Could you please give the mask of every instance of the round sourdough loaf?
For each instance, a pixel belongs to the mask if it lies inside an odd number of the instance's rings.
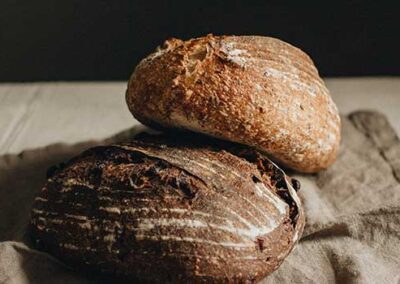
[[[311,59],[298,48],[274,38],[257,36],[210,36],[184,41],[176,39],[166,41],[163,47],[140,62],[131,76],[126,94],[127,103],[132,114],[141,122],[151,127],[176,128],[183,128],[251,146],[269,154],[274,159],[296,170],[306,172],[315,172],[328,166],[335,160],[340,138],[340,120],[337,109],[327,89]]]
[[[254,150],[233,145],[207,144],[197,137],[187,144],[170,139],[158,137],[138,140],[125,144],[92,148],[57,169],[51,170],[46,184],[36,199],[32,213],[31,230],[34,243],[40,248],[52,254],[75,268],[98,271],[142,282],[159,283],[228,283],[250,283],[258,281],[276,269],[290,252],[302,233],[304,222],[303,210],[295,190],[299,183],[289,178],[267,158]]]

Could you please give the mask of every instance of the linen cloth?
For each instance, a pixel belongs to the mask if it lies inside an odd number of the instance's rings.
[[[356,112],[342,118],[342,138],[339,156],[336,162],[327,170],[314,175],[294,175],[303,183],[299,194],[303,202],[306,214],[306,226],[303,235],[295,249],[278,269],[261,282],[266,283],[400,283],[400,142],[385,116],[376,112]],[[89,275],[82,275],[73,271],[54,258],[31,247],[26,230],[34,197],[44,183],[46,170],[49,166],[66,160],[91,146],[128,140],[143,129],[139,126],[102,141],[90,141],[73,145],[58,144],[38,149],[25,151],[18,155],[3,155],[0,159],[0,283],[91,283],[102,282],[101,277],[94,278]]]

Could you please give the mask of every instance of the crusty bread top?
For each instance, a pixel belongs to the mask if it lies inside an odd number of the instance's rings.
[[[126,97],[129,108],[137,119],[150,126],[183,128],[252,146],[267,153],[280,162],[299,171],[314,172],[327,167],[334,161],[338,149],[340,137],[340,120],[337,109],[327,89],[311,59],[299,49],[277,39],[258,36],[210,36],[184,41],[173,39],[166,42],[163,47],[140,62],[129,81]]]
[[[38,246],[76,267],[87,268],[137,279],[139,283],[252,283],[276,269],[291,250],[301,235],[304,224],[304,213],[299,199],[292,185],[293,181],[261,154],[249,148],[209,143],[211,139],[199,137],[178,139],[155,136],[148,136],[128,143],[92,148],[49,174],[49,179],[35,202],[32,214],[32,233],[34,241]]]

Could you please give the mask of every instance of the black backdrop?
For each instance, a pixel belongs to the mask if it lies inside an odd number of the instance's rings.
[[[178,1],[132,0],[115,1],[85,0],[41,0],[37,1],[21,0],[0,0],[0,81],[93,80],[126,80],[138,61],[169,37],[177,37],[186,39],[211,33],[218,34],[253,34],[274,36],[289,42],[305,50],[314,60],[323,76],[400,75],[400,30],[399,11],[394,1],[242,1],[195,0]]]

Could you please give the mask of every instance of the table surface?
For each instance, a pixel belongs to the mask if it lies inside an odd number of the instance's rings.
[[[11,153],[18,153],[26,149],[36,148],[59,142],[74,143],[92,139],[103,139],[138,123],[130,114],[125,103],[124,95],[126,88],[126,82],[58,82],[56,83],[6,83],[0,84],[0,154]],[[357,110],[373,109],[384,113],[399,134],[400,132],[400,77],[380,78],[371,77],[367,78],[327,78],[325,81],[341,113],[345,114]]]

